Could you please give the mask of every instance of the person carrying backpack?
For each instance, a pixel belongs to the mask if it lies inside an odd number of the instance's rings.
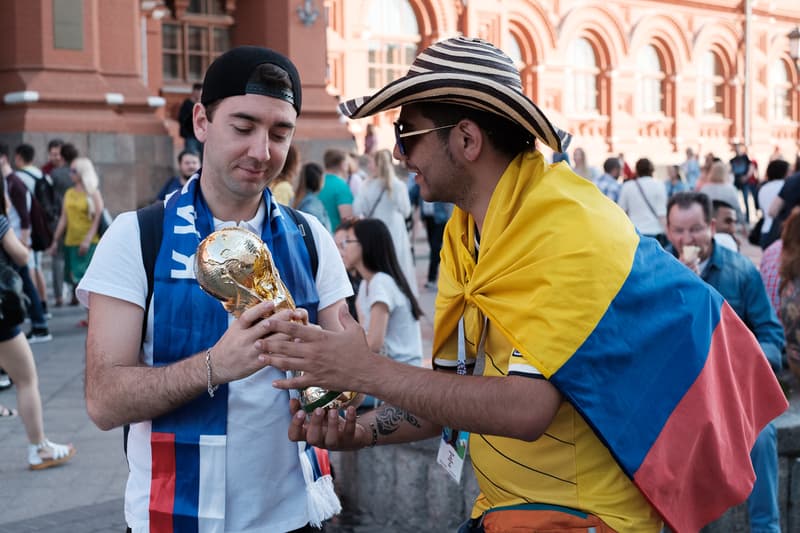
[[[194,130],[204,146],[203,169],[163,203],[162,231],[153,270],[151,299],[142,249],[135,244],[141,236],[136,213],[120,213],[98,244],[90,264],[77,289],[78,299],[90,308],[86,358],[86,396],[88,415],[101,430],[130,424],[126,443],[130,471],[125,494],[126,520],[133,533],[165,530],[180,522],[182,529],[267,532],[309,530],[340,509],[329,475],[311,479],[325,467],[315,471],[308,463],[307,449],[285,438],[291,421],[289,393],[275,389],[271,383],[286,374],[259,363],[255,342],[270,304],[260,304],[235,318],[197,285],[192,260],[200,240],[221,227],[240,226],[256,233],[269,246],[275,263],[297,306],[307,310],[310,320],[324,328],[339,329],[339,311],[352,290],[332,236],[313,216],[304,217],[319,261],[316,275],[303,233],[287,207],[278,204],[267,187],[283,168],[301,106],[301,81],[294,65],[278,52],[258,47],[236,47],[215,59],[205,76],[201,101],[194,106]],[[313,505],[322,491],[324,505]],[[210,502],[198,508],[195,502]]]
[[[41,251],[49,245],[46,229],[48,225],[41,207],[35,196],[36,184],[43,179],[44,175],[39,169],[32,164],[35,153],[34,148],[28,144],[22,144],[15,149],[15,164],[17,169],[14,175],[27,189],[24,207],[22,209],[30,222],[30,239],[29,243],[34,252],[27,268],[21,267],[20,272],[23,279],[25,292],[32,302],[29,312],[32,324],[32,328],[27,337],[30,343],[46,342],[52,340],[47,321],[46,292],[46,287],[41,267]],[[48,238],[52,239],[52,232]]]

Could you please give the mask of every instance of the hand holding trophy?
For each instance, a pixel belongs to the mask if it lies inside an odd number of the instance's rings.
[[[272,301],[275,305],[275,311],[295,308],[294,300],[282,281],[266,244],[255,234],[242,228],[234,227],[213,232],[202,241],[198,247],[195,258],[196,279],[204,291],[221,301],[224,308],[238,318],[247,309],[263,301]],[[300,402],[305,412],[312,412],[316,407],[344,408],[357,398],[357,393],[328,391],[318,387],[308,387],[300,391]]]

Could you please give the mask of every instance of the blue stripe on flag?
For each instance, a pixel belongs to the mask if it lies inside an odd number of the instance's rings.
[[[550,379],[561,391],[569,391],[568,398],[591,424],[629,476],[634,475],[672,412],[702,370],[708,355],[712,334],[719,320],[723,298],[695,274],[662,249],[655,240],[644,238],[638,244],[630,274],[595,329],[573,356]]]
[[[176,533],[198,533],[198,521],[200,469],[199,439],[194,436],[184,434],[176,436],[175,448],[176,448],[175,460],[176,474],[175,487],[175,500],[173,521]]]

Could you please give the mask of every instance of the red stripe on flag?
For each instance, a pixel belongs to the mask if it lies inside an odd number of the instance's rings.
[[[315,447],[314,450],[319,468],[322,476],[331,475],[331,470],[329,456],[329,451]]]
[[[722,306],[720,320],[713,334],[708,358],[700,374],[671,415],[634,477],[635,482],[672,529],[677,532],[696,532],[704,525],[717,518],[729,508],[742,502],[750,494],[755,477],[749,454],[760,430],[788,407],[787,401],[755,337],[725,301]]]
[[[175,492],[176,463],[175,456],[175,436],[171,433],[151,432],[151,451],[152,455],[149,517],[150,525],[150,531],[156,531],[160,533],[173,532],[173,515]]]

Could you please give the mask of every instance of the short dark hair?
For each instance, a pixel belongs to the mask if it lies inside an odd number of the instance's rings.
[[[300,173],[300,179],[304,183],[306,191],[317,192],[321,188],[323,169],[316,163],[310,162],[302,166]]]
[[[618,158],[611,157],[605,160],[603,167],[605,173],[610,173],[613,171],[621,169],[621,165]]]
[[[705,223],[710,223],[711,220],[712,206],[710,199],[706,194],[698,192],[691,192],[687,191],[675,193],[673,196],[669,198],[667,206],[667,220],[673,206],[677,206],[682,209],[688,209],[694,204],[700,205],[703,210]]]
[[[8,145],[4,143],[0,143],[0,156],[5,156],[7,159],[10,155],[9,147]]]
[[[55,138],[49,141],[47,146],[48,152],[52,149],[55,148],[59,148],[65,144],[63,140],[59,138]]]
[[[18,145],[15,151],[15,154],[22,158],[23,162],[30,163],[34,160],[35,154],[35,150],[33,146],[26,143]]]
[[[461,120],[467,119],[475,123],[486,135],[491,145],[497,150],[510,157],[514,157],[518,154],[535,148],[535,137],[520,125],[496,114],[456,104],[436,102],[416,102],[410,105],[419,110],[422,115],[432,121],[435,127],[439,127],[457,123]],[[439,138],[444,142],[450,134],[450,129],[443,129],[436,132]]]
[[[731,209],[735,211],[735,207],[729,203],[723,200],[716,199],[712,200],[713,214],[716,218],[717,213],[720,208],[726,208]]]
[[[61,146],[60,151],[62,159],[68,164],[72,163],[79,155],[79,152],[75,146],[71,143],[66,143]]]
[[[192,84],[192,91],[198,90],[202,90],[203,86],[203,84],[199,82],[196,82]]]
[[[347,156],[347,155],[344,151],[336,149],[330,149],[326,150],[323,156],[323,164],[326,169],[333,169],[339,167],[343,163]]]
[[[778,159],[770,162],[766,170],[767,181],[783,179],[787,176],[789,168],[789,163],[784,160]]]
[[[635,165],[635,169],[637,177],[652,176],[654,171],[654,165],[648,158],[642,158],[637,161]]]
[[[181,163],[183,158],[188,155],[194,156],[200,158],[200,154],[195,151],[196,150],[190,149],[184,149],[178,154],[177,159],[178,163],[180,164]]]
[[[249,79],[249,83],[257,83],[269,88],[277,90],[285,90],[292,91],[293,88],[291,78],[288,72],[279,66],[269,63],[264,63],[257,66]],[[210,123],[213,119],[213,115],[222,98],[206,104],[206,115]]]

